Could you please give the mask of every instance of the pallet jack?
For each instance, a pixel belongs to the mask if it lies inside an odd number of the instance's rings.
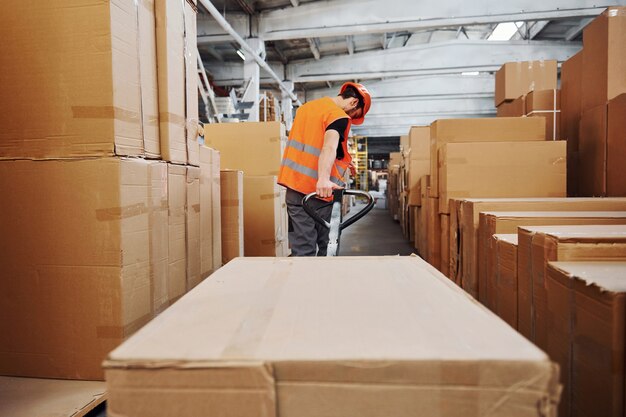
[[[357,190],[335,189],[333,193],[332,208],[330,222],[323,219],[318,214],[308,203],[310,199],[316,196],[315,192],[309,194],[304,197],[302,201],[302,205],[305,211],[319,224],[330,229],[329,234],[329,240],[326,257],[337,256],[339,249],[339,243],[341,231],[362,218],[374,207],[375,200],[368,192]],[[342,203],[344,195],[364,196],[368,201],[365,207],[355,214],[350,217],[344,222],[342,222]]]

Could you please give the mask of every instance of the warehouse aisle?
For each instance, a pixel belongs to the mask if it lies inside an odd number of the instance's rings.
[[[412,244],[403,237],[400,224],[392,219],[388,210],[384,209],[375,208],[363,218],[342,232],[339,251],[340,256],[368,256],[391,255],[409,255],[416,252]],[[356,212],[362,208],[362,204],[357,203],[357,205],[351,208],[351,214]]]

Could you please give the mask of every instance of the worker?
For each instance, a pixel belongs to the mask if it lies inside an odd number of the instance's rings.
[[[309,206],[315,209],[321,218],[330,221],[333,189],[344,188],[346,184],[346,173],[349,169],[354,175],[354,166],[347,148],[347,138],[352,124],[361,125],[371,105],[371,95],[362,84],[347,82],[342,86],[338,95],[334,97],[325,97],[307,102],[298,109],[292,127],[284,154],[277,182],[286,187],[286,201],[289,218],[289,226],[288,237],[292,256],[326,256],[329,237],[329,229],[316,223],[303,209],[302,200],[305,195],[315,192],[318,198],[309,199]]]

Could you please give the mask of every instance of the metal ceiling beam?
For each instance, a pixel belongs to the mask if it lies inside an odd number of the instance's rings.
[[[282,82],[284,78],[280,78],[272,69],[248,44],[232,27],[209,0],[198,0],[223,28],[240,44],[241,48],[250,54],[261,68],[263,68],[272,78],[277,85],[294,101],[299,105],[302,105],[295,94]]]
[[[219,85],[241,85],[244,79],[243,70],[243,62],[226,62],[204,61],[204,65],[207,71],[209,71],[213,77],[215,83]],[[286,79],[283,65],[276,63],[268,63],[274,73],[278,75],[279,78]],[[262,71],[260,79],[260,84],[275,84],[275,80],[270,76]]]
[[[353,55],[354,53],[354,42],[353,37],[352,35],[348,35],[347,37],[346,35],[346,41],[348,53],[349,55]]]
[[[299,5],[299,0],[290,0],[291,3],[293,7],[298,7]]]
[[[406,30],[428,29],[455,26],[463,26],[514,21],[532,21],[597,16],[608,6],[620,5],[624,0],[569,0],[565,2],[561,0],[512,0],[504,2],[467,2],[463,0],[451,0],[444,2],[428,2],[409,0],[344,0],[340,2],[313,2],[300,5],[297,9],[287,8],[261,12],[259,22],[259,37],[267,40],[341,36],[353,34],[392,32]]]
[[[220,43],[232,41],[232,38],[216,20],[210,15],[199,13],[197,16],[197,30],[198,44],[201,45],[213,43]],[[229,13],[225,19],[238,34],[244,38],[251,37],[250,28],[250,16],[245,13]]]
[[[567,31],[565,35],[565,40],[570,41],[576,38],[583,30],[593,19],[591,18],[584,18],[586,19],[582,19],[580,23],[576,26]]]
[[[355,54],[350,59],[340,56],[324,57],[318,61],[306,60],[287,65],[287,78],[296,82],[320,82],[329,80],[364,79],[417,75],[456,73],[475,71],[497,71],[504,62],[517,61],[555,59],[562,63],[582,48],[581,43],[563,42],[549,42],[539,41],[535,42],[517,41],[502,42],[490,41],[453,40],[453,41],[375,51]]]
[[[279,48],[275,42],[272,46],[273,50],[276,52],[280,59],[283,64],[287,64],[288,60],[281,48]]]
[[[225,61],[224,60],[223,56],[216,49],[216,48],[210,45],[205,45],[198,49],[201,51],[205,51],[215,58],[216,59],[221,62]]]
[[[308,43],[315,60],[320,60],[320,53],[319,48],[315,40],[316,39],[308,38],[307,39]]]
[[[255,8],[252,0],[235,0],[236,2],[243,11],[249,15],[253,15],[255,12]]]
[[[526,38],[522,37],[518,30],[511,40],[531,40],[535,38],[550,22],[550,20],[543,20],[541,21],[537,21],[532,23],[528,22],[529,26],[528,34],[526,32]]]

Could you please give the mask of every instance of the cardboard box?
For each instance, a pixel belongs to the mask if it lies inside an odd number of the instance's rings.
[[[198,87],[198,73],[197,26],[197,8],[192,7],[189,3],[184,2],[184,27],[185,31],[184,44],[185,86],[185,116],[186,114],[185,126],[187,153],[187,163],[195,166],[199,166],[199,147],[198,136],[199,108],[198,104],[199,100]]]
[[[575,157],[578,151],[579,135],[579,124],[582,111],[581,109],[582,105],[581,101],[582,91],[582,76],[583,52],[582,50],[576,54],[562,64],[561,71],[561,126],[560,130],[562,139],[567,141],[568,167],[568,196],[578,196],[577,177],[577,160]]]
[[[557,61],[553,60],[541,61],[507,62],[495,73],[495,105],[499,106],[503,101],[512,100],[533,90],[557,89]]]
[[[244,123],[221,123],[205,125],[205,145],[220,150],[222,169],[242,170],[246,176],[259,176],[278,175],[286,142],[285,126],[279,122],[246,122]]]
[[[400,138],[400,153],[403,155],[408,155],[410,148],[409,135],[401,135]]]
[[[409,237],[409,241],[411,242],[415,242],[416,238],[415,231],[415,226],[417,222],[418,218],[417,213],[418,207],[414,206],[410,206],[408,207],[409,215],[409,232],[410,230]]]
[[[595,196],[597,197],[606,196],[607,128],[607,104],[583,112],[581,118],[580,125],[578,179],[578,186],[580,195],[585,196]]]
[[[204,146],[200,146],[200,227],[201,231],[200,236],[201,262],[201,279],[205,278],[214,272],[220,266],[215,261],[215,257],[218,250],[214,247],[217,239],[215,235],[221,235],[221,229],[219,233],[215,230],[214,212],[215,206],[215,200],[219,200],[219,194],[215,195],[215,191],[214,182],[219,181],[219,178],[215,178],[215,169],[213,168],[214,158],[213,154],[219,152]]]
[[[169,303],[172,304],[185,294],[187,288],[186,229],[186,181],[187,170],[185,166],[180,165],[168,164],[168,258],[168,278],[167,282],[168,296]]]
[[[624,278],[626,271],[626,262],[551,262],[548,267],[548,279],[546,283],[552,292],[549,301],[553,320],[550,333],[551,350],[565,371],[562,379],[565,383],[564,397],[565,405],[573,415],[620,415],[624,409],[624,319],[626,312]]]
[[[439,270],[447,277],[450,277],[449,273],[450,271],[450,215],[442,214],[440,216],[441,238],[441,243],[440,256],[441,258]]]
[[[583,44],[584,48],[582,78],[582,108],[583,112],[602,105],[606,105],[608,101],[621,94],[626,92],[626,57],[623,50],[623,46],[626,42],[626,7],[610,7],[595,19],[583,30]]]
[[[493,293],[489,292],[488,280],[493,276],[489,259],[494,250],[493,234],[512,233],[517,232],[519,226],[569,225],[626,224],[626,211],[579,211],[575,212],[561,211],[553,211],[549,212],[486,212],[480,213],[478,240],[478,288],[479,300],[492,310],[494,304]],[[526,307],[531,305],[529,301],[534,290],[525,276],[524,271],[528,261],[527,254],[524,250],[525,245],[520,235],[518,239],[518,331],[528,338],[532,340],[532,332],[530,323],[528,319],[531,315],[527,311]]]
[[[626,166],[624,162],[626,159],[626,128],[626,94],[623,94],[609,101],[608,107],[607,140],[607,196],[626,196]]]
[[[185,96],[185,70],[184,39],[185,33],[184,10],[184,2],[175,0],[155,0],[156,22],[156,45],[158,74],[159,114],[161,153],[163,159],[174,163],[185,164],[188,159],[188,155],[185,127],[186,123],[185,112],[186,101]]]
[[[440,189],[438,175],[438,152],[447,143],[478,142],[538,141],[545,141],[545,120],[532,118],[471,118],[469,119],[447,119],[437,120],[431,124],[430,138],[431,136],[430,156],[431,166],[430,170],[431,192],[431,197],[438,197]]]
[[[4,161],[0,163],[0,191],[5,197],[0,204],[1,217],[12,220],[0,222],[0,234],[6,237],[0,256],[0,293],[2,297],[0,304],[0,375],[98,380],[103,378],[101,363],[106,354],[128,336],[151,319],[163,300],[162,294],[167,292],[156,278],[164,276],[155,270],[163,267],[162,258],[152,258],[160,251],[151,251],[151,245],[167,246],[167,234],[163,235],[161,225],[151,223],[151,212],[163,210],[162,202],[167,202],[167,165],[161,162],[138,159],[105,158],[101,159],[41,161]]]
[[[546,117],[546,140],[557,140],[561,139],[560,132],[561,94],[560,90],[553,89],[551,90],[544,90],[532,91],[528,93],[526,101],[526,116],[531,117]]]
[[[520,319],[526,323],[530,323],[530,339],[540,348],[545,349],[547,345],[548,320],[547,297],[545,282],[545,269],[548,261],[599,260],[626,260],[626,226],[619,226],[625,222],[620,222],[607,226],[584,226],[520,227],[519,232],[519,253],[520,261],[518,272],[520,289],[530,289],[531,296],[519,303]],[[587,224],[599,224],[590,220]],[[525,326],[526,332],[529,326]]]
[[[495,241],[495,264],[493,268],[494,274],[493,284],[494,300],[493,311],[515,330],[517,327],[517,258],[518,238],[517,234],[496,234],[492,236]]]
[[[35,10],[24,2],[12,0],[3,3],[11,13],[0,29],[0,33],[5,42],[2,54],[4,60],[0,101],[0,122],[3,127],[0,137],[0,159],[37,159],[126,155],[160,156],[156,106],[156,58],[154,54],[154,12],[149,5],[117,0],[95,4],[91,1],[81,0],[72,3],[73,7],[47,1]]]
[[[287,417],[464,415],[472,409],[476,415],[525,416],[553,415],[558,401],[558,370],[544,354],[417,257],[395,257],[325,258],[239,258],[229,263],[142,331],[110,355],[105,365],[109,412],[121,415],[176,415],[180,417],[206,415],[211,410],[229,410],[230,415],[262,415]],[[322,274],[318,271],[337,271],[333,274]]]
[[[284,218],[286,212],[282,207],[280,188],[276,182],[276,176],[254,176],[244,175],[244,253],[246,257],[259,256],[288,256],[288,240],[287,231],[284,227],[285,223]]]
[[[412,126],[409,132],[408,172],[407,185],[409,192],[409,197],[408,204],[411,206],[417,206],[421,205],[421,197],[419,188],[420,184],[420,180],[422,176],[429,175],[430,171],[430,126]]]
[[[106,400],[106,388],[104,382],[96,381],[85,381],[10,377],[0,376],[0,414],[4,416],[19,417],[41,416],[76,417],[87,415]]]
[[[497,106],[497,117],[522,117],[526,115],[526,95],[523,95],[511,101],[505,101],[501,103]]]
[[[455,143],[445,144],[439,151],[440,180],[439,185],[439,209],[440,213],[449,213],[449,198],[492,197],[566,197],[566,145],[564,141],[532,141],[528,142]]]
[[[422,207],[415,207],[416,211],[416,217],[415,221],[413,225],[415,239],[413,243],[414,243],[414,248],[416,249],[416,253],[421,256],[422,255],[421,244],[422,246],[421,237],[421,227],[423,213],[424,211]]]
[[[221,153],[215,150],[211,152],[212,163],[211,161],[212,176],[212,202],[213,244],[212,248],[213,264],[214,269],[217,269],[222,266],[222,238],[221,234],[222,230],[221,219],[221,182],[220,178],[221,164]]]
[[[428,259],[428,226],[429,222],[428,199],[429,189],[428,191],[429,183],[429,176],[423,176],[420,181],[421,185],[422,201],[417,239],[419,239],[419,253],[422,258],[426,260]]]
[[[426,259],[430,264],[439,269],[441,264],[441,230],[440,217],[438,211],[438,198],[427,197],[426,219],[427,223],[426,244]]]
[[[477,246],[479,219],[479,213],[490,211],[619,211],[626,210],[626,198],[534,198],[524,199],[520,198],[506,199],[486,199],[464,199],[460,204],[459,212],[460,224],[460,247],[459,251],[461,258],[461,270],[460,285],[469,292],[477,297],[478,257]]]
[[[222,263],[225,264],[234,258],[244,256],[244,214],[243,205],[244,201],[243,184],[243,172],[232,170],[222,170],[220,175],[221,185],[221,224],[222,232],[221,236],[222,242]]]
[[[449,229],[449,275],[448,275],[451,280],[460,285],[460,255],[459,251],[460,247],[460,217],[459,219],[460,211],[460,206],[461,200],[451,199],[450,202]]]
[[[200,184],[201,174],[200,167],[186,166],[186,178],[187,182],[186,187],[186,232],[187,284],[186,286],[188,291],[195,287],[202,280],[201,247],[201,219],[200,196]]]

